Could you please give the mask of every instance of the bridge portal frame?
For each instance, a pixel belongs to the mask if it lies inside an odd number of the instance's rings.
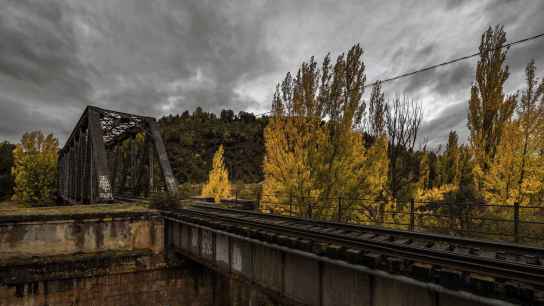
[[[160,174],[167,192],[171,194],[177,194],[177,181],[173,174],[157,122],[153,117],[142,116],[100,108],[95,106],[87,106],[81,116],[63,148],[59,151],[58,164],[58,188],[59,196],[64,200],[71,203],[91,203],[112,202],[116,197],[112,175],[116,174],[112,167],[113,161],[108,160],[107,148],[113,147],[128,138],[132,137],[141,132],[145,134],[147,146],[151,144],[149,161],[157,160],[160,170]],[[152,173],[149,179],[149,189],[155,184]]]

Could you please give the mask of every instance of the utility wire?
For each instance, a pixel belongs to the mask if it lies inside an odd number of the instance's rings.
[[[481,54],[481,51],[473,54],[457,58],[444,62],[430,66],[406,73],[405,73],[392,77],[382,80],[376,81],[372,83],[362,86],[364,88],[376,85],[378,83],[382,83],[389,82],[410,76],[437,68],[465,60],[470,58],[475,57]],[[499,47],[484,51],[494,51],[509,47],[529,41],[544,37],[544,33],[539,34],[519,40],[499,46]]]
[[[481,51],[473,54],[453,59],[437,64],[429,66],[413,71],[405,73],[392,77],[383,80],[379,80],[369,84],[362,86],[365,88],[373,86],[379,83],[384,83],[394,81],[403,78],[407,77],[412,76],[419,73],[424,72],[455,63],[475,57],[481,55]],[[539,34],[522,39],[505,44],[493,49],[484,51],[494,51],[506,48],[533,40],[544,37],[544,32]],[[272,113],[272,111],[262,113],[254,115],[257,117]]]

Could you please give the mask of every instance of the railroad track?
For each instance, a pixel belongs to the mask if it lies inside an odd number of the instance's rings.
[[[434,245],[434,247],[445,246],[452,251],[462,252],[467,252],[473,255],[490,256],[494,256],[498,259],[544,265],[544,248],[535,247],[503,242],[467,238],[448,235],[398,230],[377,226],[373,226],[325,221],[309,220],[304,218],[260,213],[252,211],[218,207],[206,202],[197,202],[192,206],[196,209],[218,212],[222,211],[228,213],[236,212],[257,218],[265,217],[268,220],[277,220],[278,224],[292,225],[300,227],[313,226],[318,230],[322,228],[328,231],[335,229],[361,236],[364,235],[370,239],[383,239],[384,237],[398,239],[408,239],[407,244],[416,243],[441,242]]]
[[[440,235],[409,232],[372,227],[310,220],[215,207],[208,204],[196,204],[191,207],[165,213],[167,216],[257,239],[278,244],[332,258],[338,259],[397,274],[403,274],[424,281],[437,283],[453,289],[465,289],[494,297],[498,296],[523,301],[538,301],[534,304],[544,304],[544,250],[538,248]]]

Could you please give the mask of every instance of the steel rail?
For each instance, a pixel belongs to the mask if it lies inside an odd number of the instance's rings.
[[[332,233],[316,232],[308,229],[304,230],[282,225],[272,224],[238,218],[222,214],[205,212],[195,209],[182,209],[183,213],[195,215],[217,221],[218,219],[232,223],[264,229],[286,235],[291,235],[326,243],[332,243],[375,252],[388,256],[392,256],[428,264],[451,268],[461,271],[496,277],[502,279],[514,280],[522,283],[534,285],[540,287],[544,286],[544,267],[534,265],[498,260],[492,260],[488,258],[470,256],[446,251],[432,250],[425,248],[403,245],[385,241],[372,241],[359,238],[353,238]]]
[[[355,231],[368,232],[372,232],[387,235],[401,236],[405,238],[413,238],[444,242],[460,246],[485,248],[489,250],[509,252],[518,255],[523,255],[544,256],[544,248],[541,248],[504,242],[477,239],[440,234],[419,232],[414,232],[403,230],[391,229],[383,227],[349,223],[344,223],[331,221],[313,220],[305,218],[272,214],[261,213],[252,211],[229,208],[224,208],[202,203],[198,202],[192,206],[208,210],[215,210],[229,212],[234,212],[257,216],[261,216],[278,219],[288,219],[298,223],[302,222],[311,225],[321,225],[329,227],[333,226],[339,229],[343,229]]]

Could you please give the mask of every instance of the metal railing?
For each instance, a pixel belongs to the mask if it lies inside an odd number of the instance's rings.
[[[511,205],[467,202],[423,201],[384,201],[361,198],[337,197],[324,198],[320,197],[298,196],[291,194],[262,194],[258,190],[253,197],[246,197],[245,202],[252,199],[256,210],[265,213],[300,217],[315,220],[330,221],[344,223],[381,226],[387,228],[421,232],[444,234],[471,238],[497,240],[530,245],[544,246],[544,206],[525,206],[518,203]],[[223,205],[228,206],[240,199],[238,196]]]

